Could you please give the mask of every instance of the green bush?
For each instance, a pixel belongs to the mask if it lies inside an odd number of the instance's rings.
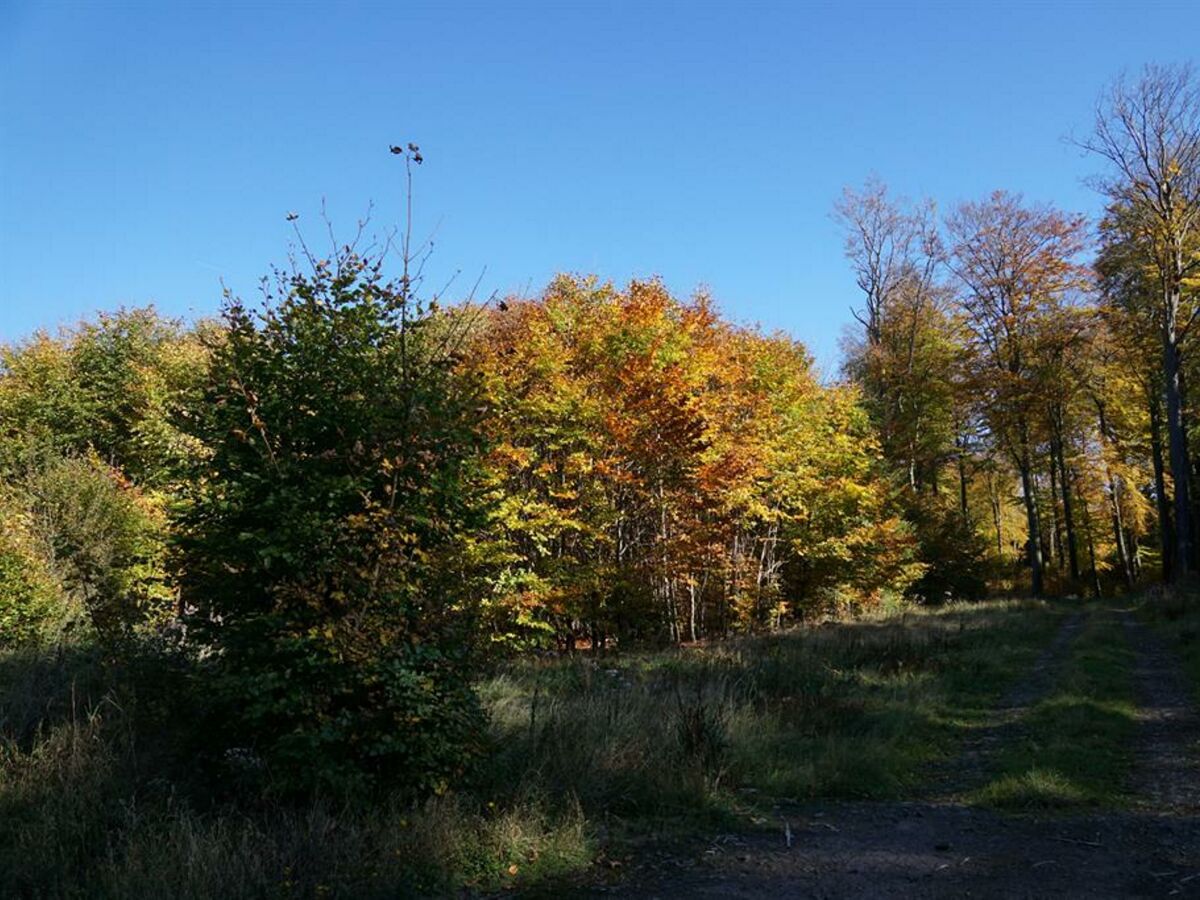
[[[165,518],[154,502],[117,472],[93,455],[82,457],[43,456],[30,466],[21,493],[28,508],[30,527],[37,549],[73,607],[83,610],[101,639],[110,640],[163,624],[175,610],[174,597],[165,580]]]
[[[468,682],[474,618],[469,534],[480,520],[475,484],[479,451],[476,396],[446,361],[455,338],[451,324],[412,300],[409,282],[385,283],[378,265],[347,251],[332,263],[317,263],[310,275],[279,275],[278,288],[255,313],[231,298],[225,310],[226,330],[212,349],[211,376],[201,413],[189,423],[195,436],[210,448],[179,518],[183,600],[192,611],[189,632],[213,657],[221,750],[254,762],[279,790],[293,792],[325,787],[351,789],[386,780],[418,793],[437,792],[461,775],[478,749],[483,717]]]
[[[3,517],[0,527],[0,650],[39,642],[61,617],[63,611],[57,586],[43,564],[31,550],[28,536],[21,526],[20,513],[10,508],[1,508]]]

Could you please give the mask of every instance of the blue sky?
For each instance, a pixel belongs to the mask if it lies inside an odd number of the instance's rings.
[[[1097,166],[1062,138],[1088,128],[1097,92],[1115,73],[1151,61],[1182,62],[1200,23],[1200,3],[1022,3],[841,4],[761,3],[368,3],[108,4],[0,0],[0,340],[118,306],[153,301],[173,315],[204,315],[220,306],[220,279],[247,298],[269,265],[287,259],[291,209],[316,237],[322,198],[343,234],[372,200],[380,229],[401,218],[401,171],[387,144],[415,140],[427,157],[416,184],[417,231],[437,230],[430,285],[461,269],[458,285],[464,293],[484,269],[484,292],[537,290],[557,271],[593,272],[619,280],[657,274],[681,294],[706,284],[727,316],[789,332],[807,343],[827,371],[836,365],[839,336],[857,296],[829,210],[841,187],[877,174],[902,193],[934,196],[943,207],[1002,187],[1090,214],[1098,202],[1081,180]],[[1163,55],[1164,33],[1178,40],[1176,55]]]

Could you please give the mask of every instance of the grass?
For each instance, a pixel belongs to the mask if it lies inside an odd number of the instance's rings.
[[[1042,810],[1121,806],[1128,802],[1124,792],[1130,761],[1130,747],[1136,726],[1133,675],[1133,657],[1119,620],[1111,610],[1097,610],[1091,614],[1084,629],[1072,645],[1058,684],[1026,714],[1016,739],[1001,747],[994,763],[995,778],[968,798],[975,802],[1007,809]]]
[[[617,856],[632,842],[655,836],[687,835],[717,822],[751,824],[774,799],[902,797],[920,783],[930,764],[953,754],[1054,633],[1061,610],[1039,602],[998,601],[815,626],[787,633],[676,651],[512,662],[483,679],[479,689],[491,716],[494,752],[470,788],[414,806],[386,796],[367,806],[318,802],[298,809],[253,799],[201,801],[183,788],[188,776],[161,747],[166,738],[141,725],[135,701],[113,685],[105,667],[89,655],[0,657],[0,879],[7,895],[35,897],[391,897],[516,888],[557,893],[570,889],[602,853]]]
[[[930,763],[956,752],[966,725],[984,715],[1013,680],[1021,675],[1053,633],[1060,613],[1043,603],[1009,602],[947,608],[850,623],[834,623],[791,634],[732,642],[703,649],[609,660],[517,664],[483,686],[506,752],[497,764],[514,779],[533,769],[542,783],[580,798],[584,808],[640,819],[736,813],[748,791],[776,798],[809,799],[823,797],[882,798],[902,796],[921,781]]]
[[[1194,689],[1196,700],[1200,704],[1200,589],[1195,584],[1182,588],[1155,587],[1142,596],[1138,609],[1139,616],[1165,639],[1176,653]]]
[[[105,688],[100,661],[86,653],[73,658],[15,654],[0,659],[0,893],[5,897],[195,897],[388,897],[445,894],[463,886],[490,891],[527,883],[551,882],[587,867],[593,855],[580,808],[572,801],[549,803],[531,794],[486,799],[465,794],[440,797],[416,805],[385,796],[369,806],[320,801],[296,808],[258,800],[204,804],[186,789],[186,774],[167,770],[155,746],[156,735],[139,733],[138,718],[121,692]]]

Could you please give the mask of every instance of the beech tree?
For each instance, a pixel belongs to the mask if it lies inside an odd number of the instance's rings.
[[[946,317],[947,294],[937,278],[944,254],[932,202],[915,204],[892,198],[884,185],[873,178],[860,190],[846,189],[834,210],[845,235],[845,249],[863,296],[863,309],[851,311],[863,328],[862,341],[848,344],[847,372],[864,387],[865,400],[877,426],[885,455],[901,468],[911,490],[936,487],[939,467],[952,455],[948,450],[954,439],[950,372],[955,354]]]
[[[1096,183],[1113,205],[1121,207],[1125,221],[1142,246],[1154,268],[1159,288],[1155,313],[1161,348],[1162,385],[1165,401],[1167,438],[1174,495],[1175,578],[1182,578],[1195,567],[1192,557],[1193,524],[1189,495],[1190,468],[1181,377],[1183,345],[1196,312],[1185,307],[1186,280],[1200,265],[1194,241],[1200,224],[1200,93],[1190,67],[1147,66],[1136,79],[1119,78],[1108,88],[1098,105],[1093,136],[1083,141],[1083,146],[1111,163],[1111,172]]]
[[[1113,335],[1112,354],[1119,359],[1118,367],[1124,378],[1133,380],[1133,396],[1137,397],[1145,413],[1146,426],[1143,432],[1153,476],[1151,490],[1157,516],[1162,578],[1170,582],[1175,546],[1165,448],[1164,384],[1161,328],[1158,321],[1161,299],[1157,269],[1124,205],[1111,205],[1101,222],[1099,251],[1096,263],[1102,315],[1108,331]]]
[[[946,221],[951,243],[950,268],[960,282],[959,306],[969,334],[969,347],[975,367],[974,389],[982,401],[989,429],[1010,458],[1020,478],[1027,525],[1027,556],[1033,593],[1040,596],[1044,591],[1040,517],[1035,479],[1036,422],[1033,412],[1040,391],[1038,345],[1044,323],[1072,302],[1084,284],[1084,271],[1077,261],[1084,242],[1084,220],[1047,207],[1025,205],[1019,196],[997,191],[984,201],[963,203]]]
[[[510,299],[488,312],[464,363],[489,390],[490,470],[500,499],[495,558],[500,562],[489,603],[493,635],[502,639],[551,635],[567,647],[583,636],[599,647],[612,635],[628,639],[658,634],[675,641],[778,625],[790,616],[821,610],[872,605],[889,591],[898,596],[921,574],[911,534],[880,467],[879,445],[855,387],[821,387],[803,348],[783,335],[770,336],[724,323],[704,296],[678,301],[658,282],[635,282],[622,290],[593,279],[557,278],[537,300]]]

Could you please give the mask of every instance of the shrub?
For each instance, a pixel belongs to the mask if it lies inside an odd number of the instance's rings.
[[[38,551],[72,605],[85,613],[101,639],[109,640],[163,624],[174,611],[174,597],[165,580],[165,518],[152,499],[95,456],[75,457],[46,455],[30,466],[23,489],[31,529]]]
[[[211,376],[202,408],[189,427],[210,448],[180,519],[184,601],[192,610],[191,633],[214,654],[217,696],[226,702],[219,735],[225,746],[262,760],[273,783],[284,792],[357,788],[387,780],[418,793],[440,790],[463,773],[478,745],[482,716],[468,682],[473,622],[469,533],[480,521],[475,476],[479,444],[475,394],[446,361],[456,337],[448,321],[413,300],[410,281],[384,282],[379,264],[346,249],[334,262],[316,262],[310,274],[279,274],[261,309],[253,312],[231,297],[225,309],[225,332],[212,349]]]

